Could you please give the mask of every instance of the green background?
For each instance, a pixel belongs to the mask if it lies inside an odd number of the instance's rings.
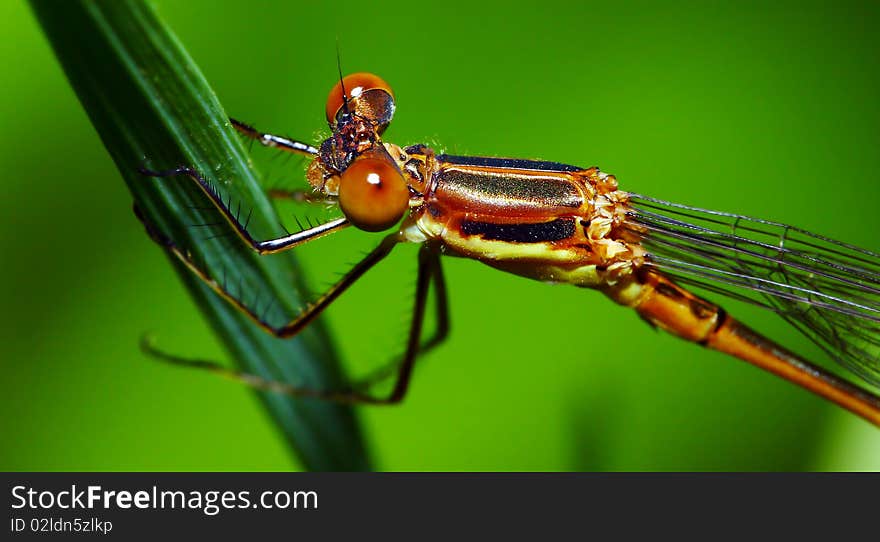
[[[159,11],[199,65],[229,113],[267,129],[314,141],[326,133],[322,104],[336,77],[337,37],[344,70],[380,73],[394,88],[399,110],[385,138],[401,144],[425,142],[447,152],[539,158],[601,168],[617,175],[623,188],[678,202],[775,219],[878,250],[880,143],[880,9],[871,3],[711,4],[595,3],[478,3],[390,4],[347,2],[293,6],[279,2],[157,1]],[[232,382],[151,362],[138,352],[137,339],[150,329],[174,352],[222,359],[222,352],[159,249],[150,242],[131,213],[129,196],[25,4],[0,3],[0,61],[5,68],[0,102],[2,193],[0,259],[0,470],[276,470],[298,468],[253,393]],[[423,361],[403,406],[360,408],[377,468],[389,470],[749,470],[880,469],[880,431],[795,387],[741,363],[649,329],[634,315],[593,292],[527,281],[466,260],[445,260],[454,328],[448,342]],[[346,359],[359,370],[402,348],[414,280],[415,247],[402,247],[329,310],[326,317]],[[378,236],[351,231],[301,250],[315,289],[328,282]],[[770,313],[726,303],[743,321],[820,362],[818,350]],[[300,164],[265,160],[267,183],[293,185],[303,176]]]

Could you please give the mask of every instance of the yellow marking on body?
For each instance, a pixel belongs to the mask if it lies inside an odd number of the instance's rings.
[[[498,240],[487,240],[478,235],[461,236],[457,231],[447,228],[444,222],[436,220],[428,213],[423,213],[415,223],[406,229],[408,237],[434,239],[442,243],[448,254],[475,259],[493,267],[519,275],[547,282],[567,283],[587,287],[596,287],[607,284],[605,273],[599,272],[592,256],[584,250],[548,242],[530,243],[514,243]]]

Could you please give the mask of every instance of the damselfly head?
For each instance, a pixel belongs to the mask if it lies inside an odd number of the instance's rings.
[[[326,103],[326,117],[331,129],[335,130],[355,116],[368,122],[374,127],[377,134],[381,134],[391,121],[395,110],[394,98],[391,88],[384,80],[373,74],[362,72],[349,75],[341,79],[331,90]]]
[[[355,73],[341,79],[329,93],[326,108],[327,119],[334,133],[322,143],[317,156],[309,168],[307,178],[314,188],[331,197],[337,197],[340,208],[352,225],[366,231],[383,231],[395,225],[404,215],[409,207],[410,192],[407,181],[398,164],[381,141],[380,134],[386,128],[394,113],[394,99],[390,87],[380,78],[370,73]]]

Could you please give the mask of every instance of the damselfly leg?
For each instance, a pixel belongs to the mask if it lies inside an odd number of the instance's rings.
[[[445,341],[449,334],[450,326],[447,291],[439,251],[424,245],[422,251],[423,255],[420,252],[420,267],[422,256],[429,258],[428,266],[432,274],[433,287],[434,291],[436,320],[434,332],[431,337],[421,343],[417,352],[417,356],[424,356]],[[392,362],[378,368],[360,380],[359,386],[368,387],[376,383],[383,381],[401,369],[402,362],[394,359]],[[409,343],[406,350],[409,352]]]
[[[306,156],[312,156],[318,154],[318,149],[308,144],[286,137],[260,131],[252,126],[238,120],[230,118],[231,125],[241,134],[251,140],[260,142],[263,146],[294,154]],[[270,198],[289,200],[304,203],[336,204],[334,200],[312,190],[269,188],[266,193]]]
[[[319,150],[308,144],[285,137],[259,131],[247,124],[235,119],[230,118],[230,122],[237,131],[250,139],[255,140],[267,147],[274,148],[287,152],[304,155],[316,155]]]
[[[141,174],[153,177],[165,177],[184,176],[192,179],[209,198],[241,239],[255,251],[262,255],[275,253],[290,249],[307,242],[324,236],[339,230],[349,225],[348,220],[344,218],[340,218],[291,234],[277,238],[259,241],[254,239],[247,228],[249,224],[249,215],[245,215],[243,222],[240,210],[232,211],[231,200],[225,201],[215,186],[194,169],[186,166],[181,166],[168,170],[156,171],[143,168],[139,170]]]
[[[302,397],[318,398],[340,402],[355,403],[386,404],[399,402],[405,396],[416,358],[441,343],[447,337],[449,326],[445,284],[437,251],[427,244],[422,246],[419,255],[418,275],[414,310],[408,336],[406,350],[402,360],[396,360],[372,373],[346,390],[318,390],[269,380],[224,366],[210,360],[190,359],[162,351],[154,346],[152,340],[145,338],[141,346],[145,352],[161,360],[178,365],[207,370],[241,382],[258,389]],[[386,257],[399,242],[396,234],[386,236],[381,243],[316,300],[285,325],[275,327],[228,290],[225,284],[211,276],[208,271],[196,264],[192,257],[145,219],[136,206],[135,213],[142,222],[151,238],[177,258],[181,263],[215,292],[268,333],[280,338],[294,337],[365,273]],[[424,344],[420,343],[429,286],[433,279],[436,291],[437,327],[434,335]],[[397,377],[391,392],[382,398],[362,391],[396,373]]]
[[[335,205],[336,200],[317,194],[313,190],[293,189],[271,188],[266,190],[267,196],[275,200],[287,200],[299,203]]]

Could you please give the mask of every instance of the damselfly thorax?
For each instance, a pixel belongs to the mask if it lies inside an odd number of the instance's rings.
[[[363,383],[348,390],[312,390],[260,379],[211,364],[212,369],[236,376],[252,385],[294,395],[322,397],[335,400],[392,403],[404,398],[416,356],[439,344],[449,330],[441,254],[474,259],[498,269],[537,280],[598,289],[618,303],[635,309],[647,322],[683,338],[732,355],[777,374],[880,425],[880,397],[801,358],[737,322],[720,307],[686,290],[682,285],[692,285],[770,308],[798,328],[842,365],[870,383],[880,385],[880,255],[782,224],[671,203],[620,190],[616,178],[599,170],[551,162],[503,158],[455,156],[435,152],[425,145],[398,146],[381,139],[395,111],[394,95],[386,82],[371,74],[354,74],[340,80],[328,96],[326,115],[333,134],[317,147],[257,130],[241,122],[231,121],[239,132],[268,146],[313,157],[306,176],[314,194],[303,196],[338,204],[342,217],[277,239],[255,240],[207,179],[189,167],[144,172],[154,176],[187,175],[201,187],[243,241],[262,254],[285,250],[352,225],[367,232],[387,232],[381,243],[313,304],[282,327],[268,324],[228,291],[173,242],[148,224],[148,231],[220,295],[247,314],[260,326],[281,338],[295,335],[364,273],[400,243],[421,243],[415,306],[405,356]],[[432,338],[423,342],[420,333],[430,285],[437,291],[438,330]],[[368,393],[370,383],[394,373],[398,375],[390,395],[380,397]],[[194,362],[153,350],[161,358],[186,365]]]

